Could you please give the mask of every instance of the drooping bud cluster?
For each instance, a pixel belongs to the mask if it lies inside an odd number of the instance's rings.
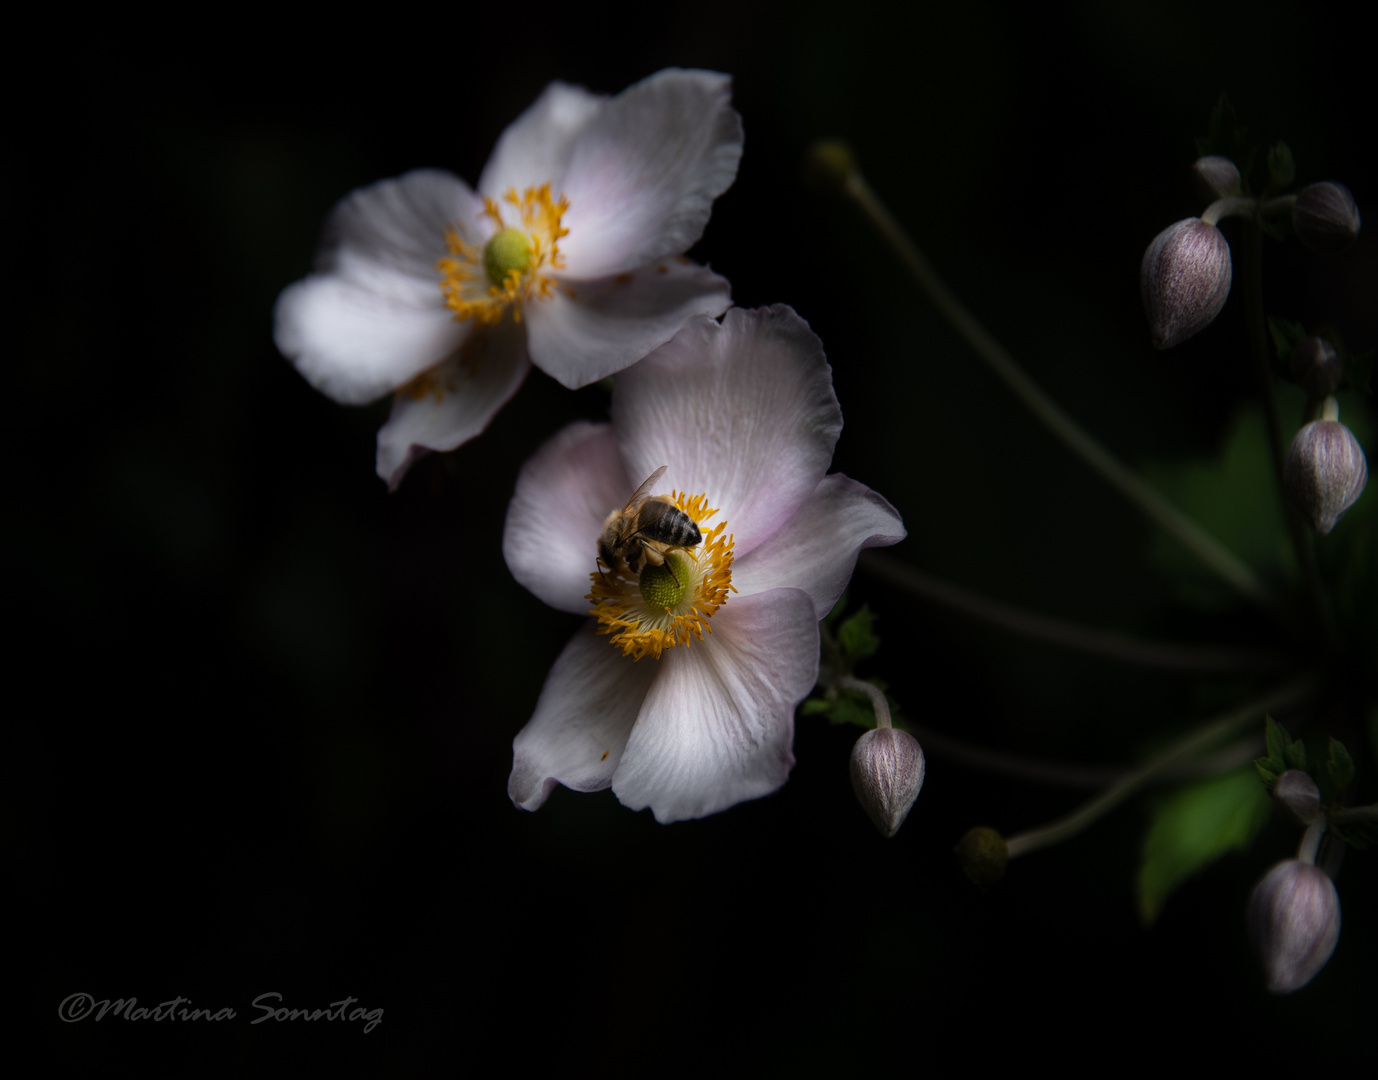
[[[1291,993],[1308,983],[1328,961],[1338,942],[1341,921],[1338,895],[1330,878],[1313,863],[1292,859],[1277,864],[1256,886],[1249,902],[1247,920],[1251,942],[1264,968],[1268,989],[1277,994]]]
[[[1170,348],[1200,331],[1216,317],[1224,305],[1230,290],[1232,267],[1229,245],[1217,227],[1198,218],[1190,218],[1178,222],[1158,234],[1146,250],[1141,266],[1141,294],[1154,346],[1160,350]]]
[[[889,727],[878,727],[863,734],[853,748],[850,763],[850,773],[853,789],[861,805],[878,829],[887,838],[894,836],[909,813],[921,789],[925,773],[925,759],[919,743],[908,733]]]
[[[1330,343],[1316,336],[1306,336],[1293,347],[1289,366],[1291,374],[1301,387],[1313,396],[1322,397],[1332,394],[1339,384],[1342,373],[1342,366],[1336,351]]]
[[[1280,775],[1273,785],[1272,797],[1297,824],[1310,825],[1321,817],[1321,807],[1319,790],[1314,780],[1304,771],[1297,769],[1290,769]]]
[[[1322,182],[1309,185],[1300,192],[1293,207],[1293,223],[1297,236],[1305,246],[1321,254],[1336,254],[1348,248],[1356,239],[1361,225],[1359,212],[1352,193],[1344,185],[1333,182]]]
[[[1192,180],[1197,192],[1203,199],[1210,201],[1238,193],[1242,186],[1242,179],[1238,169],[1230,159],[1219,155],[1212,155],[1196,159],[1192,167]]]
[[[1336,419],[1320,419],[1304,425],[1295,436],[1287,455],[1284,470],[1284,484],[1289,497],[1302,513],[1313,530],[1320,535],[1327,535],[1363,492],[1367,478],[1366,459],[1359,442],[1350,430]]]

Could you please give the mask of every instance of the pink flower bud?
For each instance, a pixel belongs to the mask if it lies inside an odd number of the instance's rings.
[[[1199,195],[1204,199],[1211,201],[1239,192],[1242,184],[1241,176],[1235,164],[1228,158],[1216,154],[1197,159],[1192,166],[1192,175],[1193,183]]]
[[[1256,886],[1249,901],[1247,920],[1251,942],[1264,968],[1268,989],[1277,994],[1291,993],[1308,983],[1328,961],[1337,944],[1341,924],[1339,898],[1333,883],[1325,873],[1313,864],[1294,859],[1277,863]]]
[[[1232,266],[1228,243],[1216,227],[1197,218],[1190,218],[1176,223],[1158,234],[1145,252],[1141,266],[1141,292],[1154,346],[1160,350],[1171,347],[1199,332],[1219,314],[1229,294]]]
[[[1319,819],[1321,812],[1319,790],[1314,780],[1303,770],[1291,769],[1279,776],[1273,787],[1272,794],[1276,802],[1299,824],[1308,825]]]
[[[1333,393],[1341,380],[1342,368],[1334,346],[1319,337],[1307,336],[1294,346],[1290,358],[1289,368],[1292,375],[1307,392],[1317,397],[1323,397]]]
[[[909,813],[921,789],[925,773],[925,759],[918,742],[908,733],[890,728],[877,728],[863,734],[852,750],[850,772],[853,789],[863,808],[884,837],[893,837]]]
[[[1360,496],[1366,484],[1367,470],[1365,455],[1356,438],[1348,428],[1337,420],[1322,419],[1303,425],[1293,440],[1284,466],[1284,484],[1290,498],[1306,518],[1312,529],[1320,535],[1328,534],[1346,511]]]
[[[1293,224],[1298,237],[1305,246],[1321,254],[1336,254],[1348,248],[1358,236],[1361,223],[1357,205],[1351,192],[1341,183],[1323,182],[1307,186],[1298,195],[1293,208]]]

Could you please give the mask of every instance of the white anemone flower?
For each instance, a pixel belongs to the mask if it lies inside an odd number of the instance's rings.
[[[276,305],[274,335],[279,348],[313,386],[341,404],[363,404],[395,393],[391,416],[378,434],[377,472],[395,489],[413,460],[430,450],[451,450],[479,434],[520,385],[532,363],[572,389],[624,369],[670,338],[694,314],[719,315],[731,304],[727,281],[680,256],[701,236],[715,200],[735,179],[742,146],[741,118],[730,106],[730,78],[722,74],[671,69],[659,72],[611,99],[556,81],[501,136],[474,189],[446,171],[424,168],[353,192],[336,206],[327,220],[313,275],[284,289]]]
[[[506,520],[503,555],[517,580],[546,602],[562,610],[595,616],[569,642],[546,679],[533,716],[516,738],[508,793],[517,806],[535,811],[558,783],[583,792],[611,787],[621,803],[638,810],[649,806],[661,823],[705,816],[780,788],[792,767],[793,713],[815,684],[819,660],[819,621],[838,601],[862,548],[896,543],[906,535],[898,514],[882,497],[841,474],[826,475],[843,422],[820,341],[789,307],[727,311],[721,324],[704,316],[691,319],[674,338],[614,379],[611,425],[580,422],[559,432],[523,466]],[[702,542],[686,547],[655,546],[665,565],[597,567],[599,541],[608,512],[622,508],[639,483],[663,465],[669,468],[650,496],[666,495],[698,525]]]

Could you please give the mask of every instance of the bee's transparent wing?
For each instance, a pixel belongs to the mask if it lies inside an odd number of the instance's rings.
[[[630,512],[633,507],[648,494],[651,488],[667,470],[669,466],[663,465],[658,468],[640,485],[627,502],[623,509],[624,513]]]

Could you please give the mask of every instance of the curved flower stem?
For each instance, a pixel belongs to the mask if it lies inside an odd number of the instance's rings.
[[[1326,816],[1323,811],[1318,820],[1309,825],[1304,833],[1297,852],[1297,859],[1303,862],[1314,864],[1322,840],[1326,832],[1327,826]]]
[[[1025,757],[1020,755],[1003,753],[965,742],[906,720],[904,725],[929,754],[974,769],[1052,786],[1075,788],[1102,788],[1121,780],[1135,771],[1131,765],[1091,765]],[[1156,781],[1171,782],[1187,778],[1216,775],[1238,767],[1259,756],[1263,746],[1262,735],[1254,735],[1238,741],[1212,754],[1181,763],[1159,775]]]
[[[1257,200],[1248,197],[1236,196],[1230,196],[1216,200],[1202,213],[1200,219],[1204,222],[1214,226],[1225,217],[1236,216],[1247,216],[1253,214],[1257,205]]]
[[[1285,661],[1281,654],[1215,646],[1152,642],[1047,616],[997,602],[925,573],[893,557],[872,550],[863,552],[859,566],[885,582],[983,623],[1037,641],[1139,666],[1185,672],[1274,670]]]
[[[1259,211],[1264,218],[1285,212],[1290,214],[1293,208],[1297,198],[1296,194],[1289,194],[1270,199],[1262,203]]]
[[[1069,815],[1057,821],[1007,838],[1006,842],[1010,858],[1053,845],[1076,835],[1170,769],[1249,723],[1256,723],[1264,714],[1283,709],[1297,702],[1315,686],[1315,677],[1308,675],[1249,701],[1209,720],[1129,774],[1107,788],[1099,795]]]
[[[1268,611],[1275,610],[1275,602],[1251,569],[1169,502],[1143,482],[1074,421],[1025,374],[1010,355],[948,289],[912,241],[867,184],[858,169],[850,171],[844,188],[896,251],[923,292],[955,330],[1036,419],[1122,495],[1138,507],[1149,519],[1170,534],[1244,597]]]
[[[1243,265],[1243,295],[1246,329],[1265,418],[1270,455],[1285,523],[1303,582],[1303,586],[1317,623],[1330,644],[1337,644],[1340,637],[1320,577],[1311,535],[1306,525],[1287,497],[1284,481],[1285,445],[1274,389],[1263,304],[1261,259],[1262,253],[1261,209],[1243,223],[1242,253]]]
[[[866,693],[870,698],[876,717],[876,728],[881,729],[888,729],[892,728],[891,716],[887,699],[883,691],[874,685],[850,676],[841,676],[836,680],[836,685],[843,688]]]

